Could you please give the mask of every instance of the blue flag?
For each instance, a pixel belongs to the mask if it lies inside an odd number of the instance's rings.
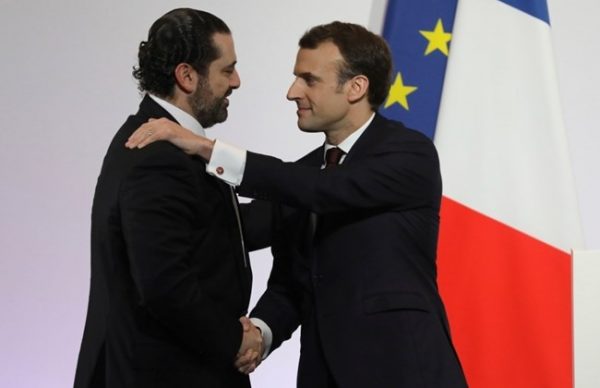
[[[422,132],[432,139],[434,136],[448,55],[451,42],[451,36],[457,1],[453,0],[389,0],[386,13],[383,34],[392,51],[394,66],[391,89],[387,99],[381,107],[379,112],[388,118],[403,122],[406,126]]]

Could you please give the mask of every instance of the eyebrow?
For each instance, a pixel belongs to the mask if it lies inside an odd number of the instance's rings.
[[[310,72],[301,72],[303,73],[299,73],[295,74],[296,76],[306,80],[309,79],[320,81],[322,80],[322,78]]]

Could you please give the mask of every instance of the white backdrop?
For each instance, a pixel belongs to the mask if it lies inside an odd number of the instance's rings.
[[[298,39],[308,27],[337,19],[379,28],[385,0],[366,1],[330,0],[305,0],[301,2],[262,0],[249,2],[216,0],[174,3],[166,0],[94,1],[56,0],[52,1],[0,0],[0,120],[0,183],[0,387],[65,387],[71,385],[85,316],[89,284],[89,221],[93,191],[106,146],[127,115],[136,111],[140,97],[130,71],[136,62],[137,46],[154,20],[172,8],[183,6],[205,9],[223,18],[233,31],[243,86],[231,96],[229,121],[210,130],[209,135],[292,161],[322,141],[320,135],[300,134],[295,125],[295,106],[284,99],[291,80]],[[599,196],[600,135],[591,115],[600,111],[600,75],[596,69],[599,59],[595,28],[600,5],[596,0],[549,0],[561,90],[587,248],[600,249]],[[294,387],[298,345],[293,340],[272,355],[251,378],[256,387]],[[254,299],[262,292],[272,263],[267,250],[252,255],[255,276]]]

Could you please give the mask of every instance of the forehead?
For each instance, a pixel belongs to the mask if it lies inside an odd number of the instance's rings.
[[[337,71],[337,64],[344,59],[343,58],[337,46],[331,42],[323,42],[313,49],[307,48],[300,48],[297,55],[294,71],[296,74],[310,72],[314,73],[322,71],[332,70]]]
[[[219,51],[220,55],[214,62],[232,63],[236,61],[236,56],[233,39],[231,34],[219,33],[215,33],[212,38],[215,46]]]

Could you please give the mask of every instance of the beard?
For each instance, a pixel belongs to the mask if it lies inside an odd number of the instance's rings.
[[[220,97],[215,96],[207,81],[201,76],[196,91],[188,97],[188,102],[192,110],[194,116],[202,126],[204,128],[208,128],[214,125],[214,124],[224,122],[227,118],[228,114],[227,109],[228,104],[225,98],[231,94],[231,90],[228,90],[226,94]]]

